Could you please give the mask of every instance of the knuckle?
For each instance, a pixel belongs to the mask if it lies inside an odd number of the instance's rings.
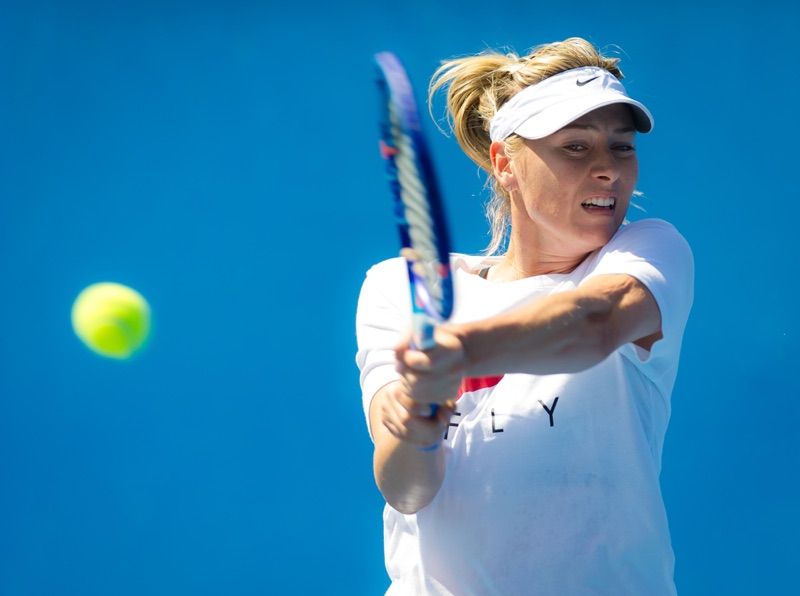
[[[408,410],[404,408],[401,412],[398,413],[398,422],[406,428],[412,419],[412,415]]]

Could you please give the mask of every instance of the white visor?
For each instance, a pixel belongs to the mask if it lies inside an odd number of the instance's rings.
[[[528,87],[516,94],[501,107],[492,119],[490,125],[490,137],[492,141],[504,140],[513,133],[527,139],[538,139],[548,136],[589,112],[605,106],[619,103],[630,104],[636,130],[643,133],[651,132],[654,123],[652,116],[643,104],[628,97],[622,83],[608,71],[597,67],[581,67],[560,73]]]

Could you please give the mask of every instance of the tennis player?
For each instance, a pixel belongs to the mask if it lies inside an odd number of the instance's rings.
[[[452,128],[464,152],[488,174],[495,193],[488,207],[493,238],[486,256],[454,255],[455,311],[451,321],[435,330],[436,347],[424,352],[411,349],[407,336],[411,312],[405,265],[401,259],[386,260],[369,270],[360,295],[357,317],[358,354],[364,407],[374,445],[374,475],[387,504],[384,515],[385,554],[392,595],[614,595],[660,596],[674,594],[674,560],[659,482],[660,462],[684,328],[693,300],[693,258],[688,244],[672,225],[657,218],[625,223],[638,175],[637,133],[650,133],[654,122],[646,106],[626,95],[617,58],[604,57],[586,40],[573,38],[536,48],[528,55],[487,53],[445,62],[432,78],[431,94],[445,87]],[[441,406],[431,419],[429,403]]]

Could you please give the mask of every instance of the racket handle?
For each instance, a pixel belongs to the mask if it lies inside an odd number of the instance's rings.
[[[411,345],[413,349],[425,351],[435,346],[434,333],[435,327],[431,322],[429,317],[425,313],[415,312],[412,316],[412,330]]]
[[[425,313],[416,312],[412,314],[412,329],[411,347],[417,350],[426,350],[435,346],[434,333],[435,327],[430,321],[429,317]],[[436,404],[428,404],[431,410],[428,418],[435,418],[437,414],[439,406]]]

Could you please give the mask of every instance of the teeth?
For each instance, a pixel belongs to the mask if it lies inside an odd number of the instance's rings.
[[[611,207],[615,206],[615,198],[591,198],[581,204],[586,206]]]

